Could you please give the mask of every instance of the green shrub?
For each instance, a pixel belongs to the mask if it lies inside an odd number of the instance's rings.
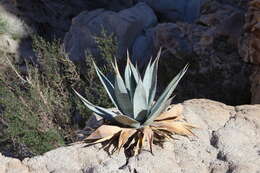
[[[111,61],[114,61],[114,57],[115,59],[116,57],[118,46],[118,42],[114,34],[108,34],[103,27],[101,31],[101,36],[94,36],[94,39],[97,44],[100,51],[101,57],[102,55],[103,60],[107,62],[107,65],[110,64]],[[112,71],[113,70],[109,71],[112,72]]]
[[[96,74],[95,69],[93,65],[92,60],[95,59],[90,53],[86,52],[85,62],[85,66],[81,67],[82,75],[82,80],[84,80],[85,84],[86,84],[83,91],[82,90],[82,88],[77,88],[82,92],[84,96],[89,99],[92,103],[106,107],[113,107],[113,105],[110,100],[106,92],[98,78]],[[104,73],[110,76],[112,76],[113,70],[111,61],[112,62],[116,58],[117,50],[118,47],[116,37],[112,34],[108,34],[103,28],[100,36],[94,36],[94,39],[98,46],[101,56],[99,61],[100,67]],[[90,115],[91,113],[80,101],[77,106],[79,106],[81,111],[87,112],[87,114],[85,113],[81,113],[84,115]]]
[[[5,62],[6,69],[0,74],[0,89],[1,91],[0,104],[3,109],[1,116],[2,121],[6,124],[0,137],[0,141],[15,146],[20,145],[25,146],[31,155],[37,155],[67,143],[75,141],[75,132],[76,127],[72,121],[73,114],[75,111],[75,98],[71,91],[71,86],[76,85],[81,83],[80,78],[75,66],[67,57],[60,45],[59,41],[48,42],[39,37],[33,37],[33,48],[37,55],[37,62],[24,62],[24,66],[26,67],[26,71],[20,70],[21,64],[15,64],[9,56]],[[23,152],[17,151],[17,157],[23,157]]]
[[[5,72],[1,72],[0,85],[0,104],[3,110],[2,109],[1,119],[7,123],[0,138],[1,142],[13,144],[13,147],[20,145],[25,145],[31,156],[32,155],[40,154],[56,147],[64,145],[65,142],[73,141],[72,136],[73,129],[70,120],[72,103],[68,100],[72,98],[67,88],[70,82],[76,78],[68,70],[64,70],[60,67],[67,69],[73,69],[73,65],[65,61],[60,61],[62,56],[58,57],[52,51],[53,55],[57,57],[57,61],[50,61],[45,64],[44,60],[40,58],[37,66],[27,63],[27,74],[23,76],[21,71],[9,60],[7,60],[9,67],[5,69]],[[51,45],[45,45],[51,52],[56,42]],[[60,71],[53,70],[51,72],[49,67],[53,67],[56,62],[56,67],[54,67]],[[22,151],[17,151],[17,157],[24,157],[19,154],[24,152]],[[45,59],[54,58],[46,54]]]
[[[8,26],[7,21],[0,17],[0,34],[6,33],[8,30],[7,24]]]
[[[60,41],[56,40],[49,42],[38,36],[33,36],[33,48],[37,57],[37,61],[14,62],[8,55],[3,54],[2,57],[8,57],[1,60],[0,75],[0,151],[4,151],[7,148],[14,152],[14,156],[21,158],[41,154],[54,148],[73,142],[77,140],[75,133],[77,129],[84,127],[85,121],[91,114],[82,104],[72,91],[72,87],[81,90],[81,93],[94,103],[108,107],[112,105],[96,75],[91,60],[90,55],[86,55],[86,63],[84,67],[77,66],[69,60],[60,43]],[[104,62],[103,69],[107,69],[107,73],[111,72],[110,62],[116,49],[108,46],[100,46]],[[108,44],[112,39],[107,43],[106,37],[96,37],[98,44]],[[80,118],[76,116],[79,112]],[[1,69],[1,66],[6,67]]]

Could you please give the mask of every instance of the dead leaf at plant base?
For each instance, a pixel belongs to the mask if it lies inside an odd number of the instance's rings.
[[[151,153],[153,154],[153,144],[157,144],[161,147],[163,142],[171,140],[175,140],[178,138],[173,137],[174,135],[191,136],[195,135],[191,130],[198,127],[183,121],[182,113],[183,109],[181,105],[177,105],[172,107],[167,111],[161,114],[151,125],[143,127],[137,129],[133,128],[126,128],[113,125],[108,125],[104,124],[99,127],[89,136],[85,140],[88,144],[93,144],[107,142],[102,147],[108,151],[112,144],[113,148],[111,154],[117,151],[120,152],[121,149],[124,148],[125,153],[133,153],[130,155],[137,155],[141,152],[143,148],[148,146]]]

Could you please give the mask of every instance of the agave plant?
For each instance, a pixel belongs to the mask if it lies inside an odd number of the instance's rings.
[[[91,135],[86,138],[86,141],[90,141],[93,143],[98,143],[110,140],[117,140],[117,144],[114,150],[120,150],[123,146],[125,149],[129,148],[133,148],[134,154],[139,154],[146,141],[149,145],[151,153],[153,143],[160,142],[165,139],[170,139],[173,134],[186,135],[193,135],[191,129],[196,127],[193,125],[183,122],[180,114],[174,106],[171,110],[166,110],[169,106],[173,98],[171,96],[178,83],[188,69],[188,64],[175,76],[155,103],[156,88],[157,86],[157,77],[158,63],[161,52],[161,49],[154,61],[150,60],[145,70],[143,78],[141,76],[137,66],[134,66],[130,60],[129,53],[127,57],[127,64],[124,71],[124,79],[121,75],[116,61],[112,64],[115,72],[114,82],[111,82],[100,70],[94,62],[93,63],[97,74],[108,94],[111,100],[117,109],[119,111],[114,111],[109,109],[94,105],[74,90],[76,93],[87,107],[94,112],[110,122],[110,124],[104,124],[95,130]]]

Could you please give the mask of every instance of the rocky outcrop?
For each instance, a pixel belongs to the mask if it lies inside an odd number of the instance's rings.
[[[161,3],[156,3],[152,1],[144,1],[147,3],[138,3],[134,7],[120,11],[118,13],[101,9],[89,12],[84,12],[75,18],[69,32],[66,35],[64,42],[71,59],[75,61],[82,61],[85,57],[85,51],[90,51],[97,59],[99,56],[99,50],[96,43],[92,37],[100,34],[102,26],[109,33],[114,33],[118,41],[118,57],[125,58],[127,48],[130,52],[133,62],[137,62],[141,67],[145,66],[152,56],[154,57],[161,46],[163,50],[160,62],[160,90],[164,89],[173,76],[187,63],[191,63],[191,67],[188,72],[189,79],[185,83],[181,83],[177,99],[179,101],[194,98],[207,98],[227,103],[233,105],[241,104],[250,102],[250,82],[249,77],[251,68],[248,64],[243,62],[241,56],[238,52],[238,48],[240,37],[243,33],[244,15],[242,11],[232,6],[213,1],[200,7],[201,13],[197,16],[196,23],[190,24],[186,22],[166,23],[161,23],[157,24],[157,20],[156,16],[161,20],[156,9],[159,10],[167,7],[172,8],[170,1],[161,1]],[[183,1],[179,3],[189,4],[190,2]],[[194,3],[202,3],[202,1],[194,1]],[[176,5],[174,8],[180,7]]]
[[[254,104],[260,104],[260,68],[259,66],[255,66],[255,67],[252,74],[251,75],[250,79],[251,81],[251,94],[252,92],[251,103]]]
[[[131,8],[124,10],[117,13],[112,11],[108,11],[101,9],[89,12],[85,11],[75,18],[73,19],[73,23],[69,31],[66,35],[64,41],[66,51],[69,53],[69,57],[74,61],[79,61],[85,59],[85,51],[89,51],[95,57],[99,57],[99,51],[96,43],[93,37],[96,36],[100,36],[101,31],[104,30],[109,34],[113,33],[118,41],[118,57],[121,58],[126,54],[127,49],[131,48],[132,45],[135,40],[141,33],[157,23],[157,18],[153,12],[151,8],[144,3],[139,3]]]
[[[251,69],[250,65],[243,62],[241,57],[238,52],[239,39],[243,29],[244,18],[242,13],[232,6],[215,3],[217,4],[212,3],[202,9],[202,14],[198,21],[196,24],[179,23],[166,23],[157,25],[155,29],[154,40],[154,44],[157,50],[161,46],[165,48],[161,58],[159,84],[164,88],[174,75],[187,63],[191,65],[186,76],[178,89],[176,99],[180,101],[193,98],[208,98],[233,105],[236,105],[250,102],[250,82],[249,78]]]
[[[87,10],[93,10],[99,8],[104,8],[108,10],[119,11],[126,8],[129,8],[135,4],[135,0],[78,0],[72,1],[50,0],[33,1],[27,0],[2,0],[1,2],[4,6],[9,5],[14,6],[19,10],[18,14],[29,23],[34,26],[39,33],[44,36],[50,38],[63,38],[66,32],[68,31],[71,24],[71,19],[76,16],[81,12]]]
[[[117,12],[121,10],[129,8],[133,6],[139,2],[144,2],[154,9],[161,20],[169,22],[173,22],[181,20],[191,22],[198,18],[200,14],[200,9],[203,4],[206,0],[197,0],[193,1],[185,0],[163,0],[158,3],[157,1],[147,0],[80,0],[72,1],[50,0],[33,1],[27,0],[2,0],[0,4],[10,4],[17,7],[19,10],[19,15],[20,15],[27,19],[28,22],[34,25],[41,34],[45,36],[59,38],[63,38],[66,32],[68,31],[71,24],[71,19],[76,16],[80,13],[84,11],[91,11],[100,8]]]
[[[186,0],[161,0],[159,4],[158,1],[150,0],[140,0],[138,1],[145,2],[150,6],[153,8],[153,9],[163,21],[168,22],[184,21],[188,22],[192,22],[196,20],[200,15],[200,11],[202,6],[206,1],[207,0],[192,0],[194,1]]]
[[[87,173],[92,172],[99,173],[107,172],[130,173],[155,173],[159,172],[164,173],[219,173],[228,172],[243,173],[245,172],[256,173],[260,171],[260,111],[260,105],[247,105],[232,107],[218,102],[202,99],[187,100],[181,104],[183,114],[187,121],[200,127],[201,128],[194,131],[197,137],[190,137],[189,139],[185,137],[177,136],[178,140],[171,142],[166,142],[163,148],[154,145],[154,155],[144,150],[138,157],[126,158],[123,152],[110,156],[102,149],[100,145],[85,147],[81,144],[78,144],[67,147],[63,147],[46,153],[44,155],[25,159],[22,161],[5,157],[0,154],[0,172],[7,173],[48,173],[52,172],[59,173]]]
[[[25,165],[21,163],[21,161],[17,159],[10,158],[4,157],[0,152],[0,172],[3,173],[28,173],[28,169]]]
[[[133,43],[132,50],[131,49],[132,56],[132,58],[131,56],[133,62],[136,62],[142,67],[147,64],[151,57],[153,55],[157,52],[154,51],[156,51],[154,45],[154,41],[153,41],[155,29],[153,28],[148,28],[144,33],[137,37]]]
[[[252,1],[246,17],[246,34],[243,29],[246,8],[246,0],[239,1],[233,0],[228,1],[224,0],[214,0],[210,1],[202,0],[162,0],[159,2],[151,0],[81,0],[73,1],[45,0],[29,2],[28,0],[2,0],[0,4],[13,4],[16,8],[16,15],[20,16],[39,33],[47,38],[64,38],[64,44],[69,55],[72,60],[81,62],[84,60],[86,51],[90,51],[97,60],[101,56],[98,47],[92,36],[99,36],[103,27],[109,34],[113,33],[118,42],[118,49],[117,56],[120,58],[125,58],[126,50],[130,51],[133,62],[138,62],[141,68],[146,65],[151,56],[155,56],[160,46],[164,48],[161,60],[161,68],[164,72],[161,78],[161,89],[165,88],[167,83],[177,71],[179,71],[184,64],[188,63],[192,64],[189,72],[190,80],[185,84],[181,84],[184,89],[179,92],[179,101],[194,98],[208,98],[234,105],[249,103],[254,103],[255,97],[259,91],[257,87],[250,90],[250,85],[255,87],[257,82],[252,83],[250,80],[254,80],[254,76],[250,77],[251,65],[240,60],[242,59],[259,67],[259,60],[258,16],[259,6],[259,0]],[[30,51],[30,42],[23,42],[19,43],[3,36],[3,44],[0,43],[0,47],[6,47],[12,51],[18,51],[21,55],[29,57],[34,55]]]
[[[248,51],[247,58],[250,60],[248,61],[255,64],[254,70],[251,76],[251,92],[252,94],[251,103],[255,104],[259,104],[260,102],[260,46],[259,48],[260,42],[260,19],[259,21],[260,15],[260,2],[259,0],[255,0],[250,3],[249,13],[248,11],[247,18],[247,23],[246,27],[248,30],[248,35],[247,39],[249,39],[248,47]]]
[[[114,0],[110,1],[106,0],[81,0],[75,1],[45,0],[29,2],[28,0],[15,0],[13,4],[17,7],[20,16],[34,26],[35,30],[42,35],[50,35],[63,39],[66,50],[72,60],[81,62],[85,60],[85,52],[90,51],[95,59],[100,60],[100,51],[92,36],[101,36],[102,27],[109,34],[113,34],[118,42],[118,47],[117,57],[124,59],[128,48],[133,61],[138,63],[140,67],[144,67],[153,55],[154,58],[160,46],[163,50],[160,68],[163,74],[160,78],[161,90],[165,87],[170,79],[187,63],[191,64],[189,71],[189,80],[186,84],[181,84],[182,88],[178,93],[178,101],[194,98],[207,98],[233,105],[249,103],[256,99],[250,98],[259,95],[250,91],[257,92],[257,88],[250,89],[250,86],[257,86],[249,81],[256,77],[250,77],[251,65],[240,60],[242,59],[253,64],[258,63],[259,55],[258,51],[259,43],[258,36],[257,11],[258,7],[257,0],[251,2],[246,21],[246,33],[244,33],[243,26],[245,22],[245,0],[237,2],[233,0],[228,1],[224,0],[214,0],[210,1],[202,0],[162,0],[159,2],[151,0]],[[33,56],[27,52],[29,46],[21,49],[21,45],[29,45],[24,43],[14,44],[17,42],[10,42],[14,46],[9,46],[10,50],[13,47],[19,47],[19,53],[28,56]],[[3,3],[12,2],[7,0],[2,0]],[[3,45],[7,45],[8,39]]]
[[[259,74],[260,68],[260,19],[259,21],[260,15],[260,0],[254,0],[249,3],[248,13],[247,11],[246,18],[246,23],[244,27],[245,31],[244,35],[241,40],[240,48],[239,49],[240,53],[243,58],[244,61],[248,62],[253,64],[254,68],[253,72],[251,76],[251,95],[252,93],[251,103],[256,104],[256,103],[260,103],[260,78]]]
[[[246,32],[245,35],[241,48],[241,55],[243,55],[243,57],[244,61],[259,65],[260,65],[260,20],[259,22],[260,13],[259,15],[260,9],[260,1],[258,0],[254,0],[248,5],[250,5],[248,11],[246,15],[246,21],[245,28]]]

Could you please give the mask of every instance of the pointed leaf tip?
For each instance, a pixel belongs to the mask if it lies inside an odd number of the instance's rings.
[[[165,107],[164,105],[168,102],[167,101],[172,94],[175,89],[177,86],[179,82],[187,70],[188,66],[187,64],[172,80],[168,85],[157,101],[153,106],[150,114],[147,120],[144,124],[147,125],[151,124],[157,116],[158,116],[164,111]]]

